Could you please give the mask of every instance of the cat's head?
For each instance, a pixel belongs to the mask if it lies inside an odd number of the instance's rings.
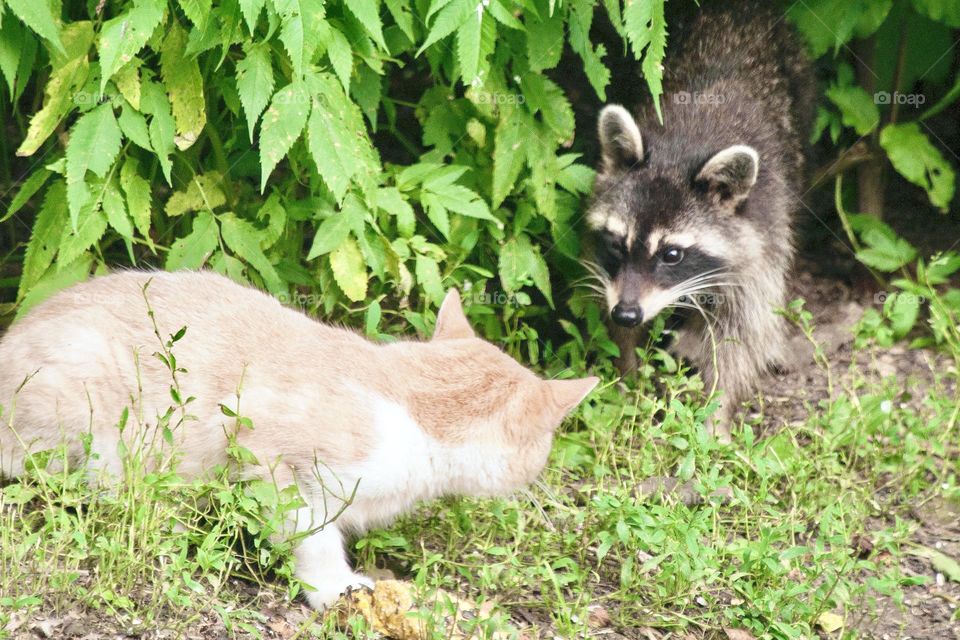
[[[554,433],[567,415],[577,407],[599,382],[597,377],[561,380],[544,380],[492,344],[476,336],[463,311],[458,291],[450,290],[441,306],[432,341],[445,370],[436,372],[434,392],[426,395],[417,412],[434,436],[449,444],[462,460],[463,467],[457,492],[483,495],[508,493],[532,482],[546,464]]]

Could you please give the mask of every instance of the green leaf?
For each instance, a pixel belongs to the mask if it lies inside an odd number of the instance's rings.
[[[178,216],[188,212],[204,210],[214,211],[226,203],[226,196],[222,188],[223,180],[223,175],[215,171],[204,174],[196,175],[188,184],[185,189],[178,191],[171,195],[165,206],[165,212],[167,216]]]
[[[343,87],[345,92],[349,92],[351,78],[353,67],[353,54],[348,39],[336,28],[329,29],[329,39],[327,43],[327,55],[333,68]]]
[[[860,137],[872,131],[880,123],[880,114],[879,109],[873,97],[860,86],[845,85],[847,86],[832,86],[827,89],[826,95],[840,110],[843,124],[853,128]]]
[[[89,255],[76,260],[61,269],[50,269],[43,276],[24,296],[19,303],[15,321],[21,319],[36,305],[58,292],[86,279],[89,275],[93,259]]]
[[[357,302],[362,300],[366,297],[368,276],[363,256],[356,242],[352,237],[347,237],[330,255],[330,263],[334,278],[340,288],[351,301]]]
[[[523,167],[525,156],[524,145],[528,124],[518,111],[511,115],[506,113],[500,120],[495,131],[493,161],[492,190],[491,207],[498,208],[511,191]]]
[[[309,63],[320,42],[321,26],[324,22],[323,0],[273,0],[273,3],[281,17],[280,39],[291,60],[294,70],[294,80],[300,79],[303,75],[305,66]]]
[[[548,267],[538,248],[534,247],[526,235],[522,235],[508,240],[501,249],[499,261],[499,273],[501,282],[506,290],[510,292],[517,292],[524,286],[532,282],[544,295],[552,307],[553,305]]]
[[[269,102],[275,87],[274,75],[268,46],[263,43],[245,47],[245,57],[237,63],[237,87],[239,98],[246,116],[250,141],[254,141],[254,129],[257,121]]]
[[[212,0],[177,0],[186,17],[194,24],[198,31],[203,32],[206,26],[208,17],[210,16],[212,8]]]
[[[387,50],[382,31],[382,23],[379,14],[379,2],[376,0],[351,0],[345,3],[346,8],[352,13],[378,46],[383,50]]]
[[[605,90],[610,81],[611,74],[608,68],[603,64],[602,59],[606,54],[606,47],[601,43],[594,49],[590,39],[590,34],[594,11],[593,3],[589,0],[577,0],[572,3],[569,24],[569,40],[571,47],[582,59],[584,72],[599,98],[605,101],[606,95]]]
[[[463,23],[457,31],[456,39],[457,53],[461,76],[465,85],[470,86],[478,80],[478,73],[480,68],[481,48],[481,33],[484,15],[480,12]],[[489,21],[490,17],[485,19]]]
[[[917,123],[887,125],[880,133],[880,143],[886,152],[895,169],[912,183],[925,189],[931,202],[943,212],[947,211],[955,193],[955,172],[950,164],[922,131]]]
[[[27,36],[24,28],[19,21],[7,19],[0,24],[0,70],[7,82],[9,94],[15,97],[16,77]],[[2,7],[0,7],[0,18],[3,14]]]
[[[905,294],[899,292],[889,295],[884,304],[884,313],[890,320],[895,339],[903,339],[913,328],[919,315],[920,305],[919,297],[910,293]]]
[[[262,232],[250,223],[231,214],[224,214],[221,219],[221,233],[226,244],[234,253],[256,269],[258,273],[262,276],[267,287],[271,292],[278,293],[284,291],[285,287],[275,268],[261,249]]]
[[[917,12],[933,20],[947,25],[953,28],[960,28],[960,0],[913,0],[912,3]]]
[[[832,49],[836,52],[844,44],[850,40],[863,14],[864,3],[860,0],[805,0],[793,4],[787,12],[793,22],[808,42],[813,58],[818,58]],[[877,0],[865,0],[870,3]]]
[[[869,267],[886,272],[892,272],[910,263],[916,259],[917,253],[914,247],[904,240],[896,236],[891,232],[886,232],[880,228],[870,228],[862,233],[862,240],[867,247],[856,253],[856,257]]]
[[[171,110],[170,104],[165,93],[159,84],[152,82],[145,82],[142,88],[142,107],[144,112],[153,116],[149,125],[149,132],[151,145],[158,158],[162,170],[168,184],[172,184],[171,175],[172,163],[169,157],[174,148],[175,125]]]
[[[960,563],[955,559],[937,550],[929,547],[919,546],[914,549],[907,550],[912,555],[929,559],[935,570],[941,573],[949,580],[960,583]]]
[[[128,240],[133,239],[133,226],[127,212],[123,195],[116,180],[110,180],[106,185],[103,196],[102,205],[105,214],[109,225],[122,237]]]
[[[67,198],[70,212],[72,230],[78,230],[78,217],[81,209],[87,202],[90,195],[85,179],[87,171],[91,171],[103,179],[116,158],[121,146],[121,133],[110,104],[102,104],[82,116],[72,128],[66,151]]]
[[[98,199],[96,198],[87,202],[80,212],[79,219],[75,229],[68,226],[63,227],[57,260],[59,270],[69,265],[79,258],[99,240],[105,233],[107,229],[107,220],[99,205]],[[69,195],[69,182],[68,184],[68,197]]]
[[[218,247],[219,235],[216,221],[212,213],[205,211],[200,211],[192,220],[193,227],[191,233],[186,236],[175,241],[171,247],[166,259],[165,268],[169,271],[174,271],[182,269],[199,269],[210,257],[214,250]]]
[[[72,99],[76,92],[86,82],[89,70],[88,51],[92,44],[94,35],[92,22],[85,21],[71,24],[65,27],[62,34],[67,54],[54,60],[54,68],[44,89],[44,106],[31,117],[27,135],[16,152],[18,156],[29,156],[34,154],[56,129],[64,117],[74,106]]]
[[[384,0],[391,15],[394,19],[397,25],[411,43],[416,40],[413,25],[413,17],[410,7],[410,0]]]
[[[251,34],[254,32],[258,19],[267,0],[239,0],[240,8],[249,30]]]
[[[310,250],[306,259],[309,261],[333,251],[345,241],[349,234],[350,226],[347,214],[336,212],[323,220],[317,230]]]
[[[520,79],[527,106],[532,113],[542,112],[543,121],[555,135],[556,140],[565,141],[571,138],[574,132],[574,116],[572,107],[559,86],[544,76],[537,74],[526,74]]]
[[[433,258],[423,255],[416,255],[415,272],[416,278],[421,288],[433,304],[438,305],[444,300],[445,292],[438,264]]]
[[[149,233],[151,225],[151,214],[152,196],[150,184],[145,178],[141,177],[136,160],[128,157],[121,168],[120,177],[120,185],[126,195],[128,210],[136,228],[147,241],[153,247]]]
[[[316,95],[308,126],[308,148],[320,174],[338,202],[342,202],[352,180],[363,186],[363,180],[376,173],[379,167],[365,129],[361,114],[353,103],[344,93],[341,86],[331,74],[318,74],[310,79]]]
[[[397,188],[390,187],[379,189],[376,194],[376,203],[379,208],[389,213],[397,218],[397,227],[398,231],[402,237],[409,238],[414,235],[416,222],[413,208]]]
[[[166,0],[142,0],[126,13],[104,23],[99,40],[100,64],[102,73],[100,89],[101,93],[105,90],[107,83],[119,69],[132,60],[135,55],[144,47],[154,31],[161,23],[166,5]]]
[[[50,8],[50,3],[46,0],[6,0],[7,7],[28,27],[51,44],[61,54],[66,51],[60,38],[58,27]]]
[[[163,43],[160,62],[162,78],[170,100],[177,134],[173,141],[180,150],[185,150],[196,142],[206,123],[206,117],[203,81],[197,60],[184,55],[187,41],[186,32],[174,22]]]
[[[142,113],[132,107],[129,103],[125,103],[122,107],[120,116],[118,119],[118,124],[124,136],[132,142],[144,149],[148,151],[153,151],[150,141],[149,130],[146,120]]]
[[[455,184],[432,184],[428,181],[424,183],[424,189],[427,195],[433,195],[438,204],[451,211],[470,217],[492,221],[499,224],[498,220],[491,214],[488,206],[475,192],[466,187]]]
[[[528,63],[531,71],[538,72],[554,68],[560,61],[564,43],[564,21],[561,12],[555,11],[551,16],[541,16],[540,20],[530,16],[526,23],[527,34],[526,38]]]
[[[5,214],[0,219],[0,223],[4,222],[16,214],[37,192],[46,182],[52,172],[45,168],[40,168],[32,173],[21,185],[17,193],[11,201]]]
[[[663,61],[665,56],[667,34],[664,10],[665,0],[626,0],[623,16],[627,38],[631,45],[635,58],[640,61],[642,53],[642,71],[652,96],[658,118],[662,121],[660,99],[662,92]]]
[[[51,265],[58,249],[61,236],[68,223],[69,216],[66,204],[66,186],[62,180],[57,180],[48,188],[32,229],[31,236],[26,248],[17,299],[22,300],[27,293],[36,284]]]
[[[439,12],[431,27],[427,38],[416,53],[417,56],[421,55],[428,47],[459,29],[464,23],[474,15],[477,4],[472,0],[453,0]]]
[[[282,88],[276,92],[269,107],[264,115],[261,126],[259,143],[262,172],[261,181],[261,193],[265,188],[267,180],[275,167],[288,152],[303,130],[309,114],[309,95],[303,82],[297,81]]]

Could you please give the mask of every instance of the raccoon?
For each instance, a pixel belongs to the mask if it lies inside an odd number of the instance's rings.
[[[714,3],[680,26],[666,57],[661,126],[651,103],[640,107],[636,118],[624,107],[612,104],[601,109],[598,125],[601,159],[587,218],[592,254],[587,262],[607,303],[613,336],[622,350],[618,365],[625,374],[636,367],[635,349],[643,333],[642,325],[669,309],[677,324],[672,349],[700,370],[708,389],[721,391],[721,408],[710,423],[717,437],[729,439],[729,423],[739,405],[753,393],[764,371],[783,363],[786,325],[776,310],[785,304],[786,279],[794,256],[792,218],[805,182],[805,148],[813,118],[815,84],[808,58],[791,27],[759,1]]]

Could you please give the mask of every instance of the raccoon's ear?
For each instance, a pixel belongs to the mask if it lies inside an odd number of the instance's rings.
[[[447,293],[437,315],[433,340],[439,340],[461,338],[473,338],[475,335],[463,311],[459,293],[456,289],[450,289]]]
[[[602,164],[605,171],[625,170],[637,165],[642,161],[644,154],[642,137],[638,127],[632,115],[623,107],[619,105],[608,105],[600,113],[598,124],[598,130],[602,152]]]
[[[735,206],[748,196],[757,179],[759,168],[759,156],[756,150],[747,145],[734,145],[719,152],[707,161],[696,177],[696,182],[704,187],[709,195],[719,204]]]

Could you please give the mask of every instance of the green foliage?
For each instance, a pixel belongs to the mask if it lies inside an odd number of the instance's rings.
[[[652,93],[659,97],[666,32],[662,0],[633,0],[596,7],[588,2],[425,0],[352,1],[288,0],[113,0],[94,2],[0,2],[0,70],[6,81],[3,104],[27,123],[17,154],[34,160],[4,218],[35,212],[34,231],[21,251],[16,303],[21,306],[71,281],[62,276],[119,264],[214,269],[284,296],[295,289],[321,292],[315,303],[327,314],[366,310],[353,306],[373,297],[413,320],[450,285],[496,287],[496,273],[507,278],[498,286],[510,296],[526,289],[523,314],[552,303],[553,281],[575,276],[579,199],[590,190],[592,171],[561,148],[574,137],[573,109],[557,83],[548,77],[568,44],[599,99],[610,82],[605,46],[591,44],[590,31],[601,10],[635,52]]]
[[[871,144],[871,150],[887,157],[896,171],[909,181],[925,190],[932,205],[946,213],[955,197],[956,168],[942,153],[944,145],[926,122],[960,98],[960,75],[950,84],[948,75],[954,55],[952,46],[959,20],[957,3],[952,0],[912,0],[896,3],[892,0],[812,0],[792,5],[788,13],[806,38],[813,56],[833,55],[835,78],[825,93],[836,111],[821,107],[815,139],[828,130],[833,143],[878,138],[878,144]],[[854,64],[862,69],[860,77],[854,78]],[[869,91],[859,83],[872,85]],[[845,136],[844,127],[853,130]]]

